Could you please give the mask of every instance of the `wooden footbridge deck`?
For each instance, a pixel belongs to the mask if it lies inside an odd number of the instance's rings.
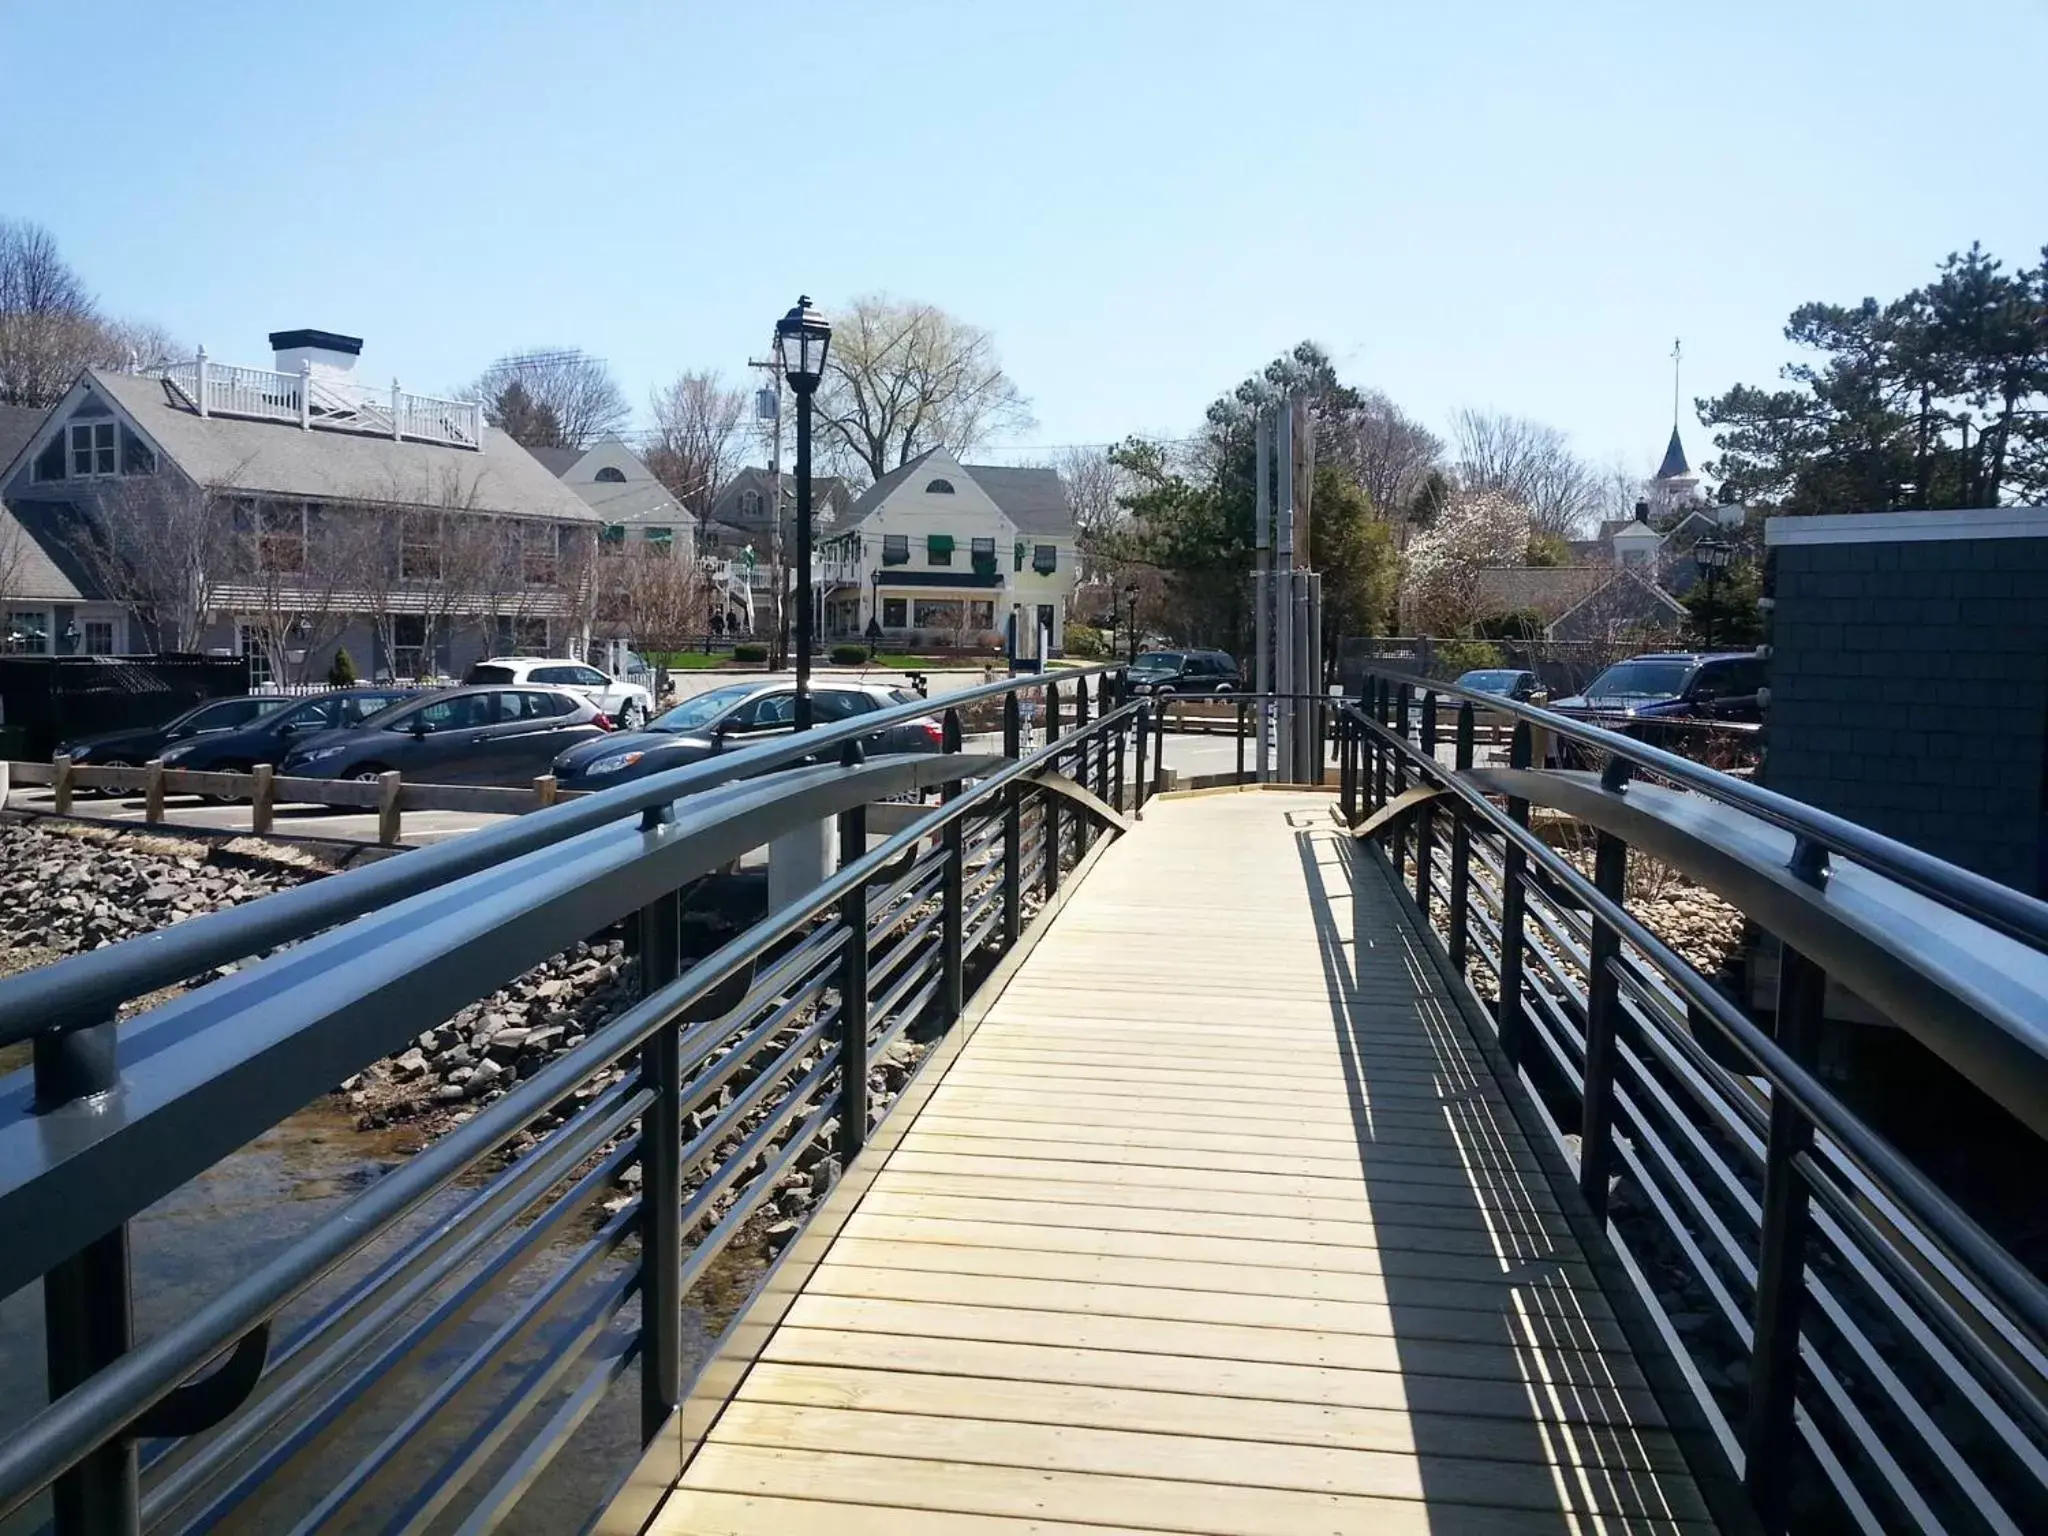
[[[1534,1149],[1382,879],[1355,879],[1327,796],[1266,791],[1154,802],[1142,833],[1107,849],[917,1112],[767,1340],[653,1522],[661,1536],[884,1536],[1165,1531],[1200,1533],[1704,1531],[1714,1527]]]

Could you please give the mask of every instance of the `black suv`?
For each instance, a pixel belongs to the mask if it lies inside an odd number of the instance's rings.
[[[1150,651],[1141,654],[1130,669],[1129,675],[1132,692],[1136,694],[1194,696],[1226,694],[1237,691],[1241,681],[1239,665],[1228,653],[1210,650]]]
[[[1758,722],[1762,717],[1760,697],[1765,686],[1765,662],[1751,652],[1733,653],[1655,653],[1633,657],[1605,669],[1580,694],[1555,701],[1550,707],[1560,714],[1609,722],[1664,719]]]

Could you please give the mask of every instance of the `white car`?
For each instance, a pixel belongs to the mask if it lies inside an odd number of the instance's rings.
[[[621,730],[636,730],[652,716],[652,696],[645,687],[614,678],[597,668],[570,660],[528,657],[495,657],[474,664],[464,678],[465,685],[488,684],[537,684],[561,688],[587,698]]]

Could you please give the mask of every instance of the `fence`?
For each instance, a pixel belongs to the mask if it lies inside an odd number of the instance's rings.
[[[1425,947],[1459,988],[1469,1022],[1534,1091],[1531,1113],[1577,1166],[1580,1196],[1620,1267],[1615,1288],[1642,1309],[1639,1353],[1671,1362],[1659,1394],[1687,1406],[1770,1531],[2008,1532],[2048,1530],[2048,1286],[1965,1212],[1954,1181],[1901,1154],[1822,1081],[1817,1070],[1824,990],[1831,978],[1883,1007],[1892,1023],[1958,1072],[2039,1151],[2048,1130],[2048,906],[1827,814],[1586,723],[1374,667],[1362,678],[1368,697],[1343,711],[1341,806],[1399,889]],[[1630,909],[1630,863],[1645,858],[1678,870],[1732,903],[1781,942],[1774,1016],[1767,1031]],[[1529,831],[1532,806],[1568,815],[1594,830],[1590,876]],[[1518,720],[1507,768],[1475,767],[1474,725],[1479,710],[1506,710]],[[1537,772],[1536,731],[1569,743],[1597,773]]]
[[[914,1104],[971,1014],[970,981],[1022,956],[1030,913],[1057,910],[1063,880],[1147,798],[1147,704],[1120,700],[1112,674],[1099,670],[973,688],[941,705],[911,704],[735,752],[0,982],[0,1045],[34,1041],[34,1090],[0,1096],[0,1298],[40,1283],[53,1399],[0,1442],[0,1521],[50,1489],[58,1536],[164,1529],[492,1529],[533,1486],[620,1379],[637,1367],[638,1450],[608,1469],[616,1489],[660,1488],[759,1349],[761,1330],[733,1328],[693,1382],[685,1367],[686,1299],[719,1256],[795,1172],[833,1168],[856,1192],[894,1131],[872,1092],[869,1066],[919,1022],[942,1034],[896,1102]],[[530,1071],[435,1143],[144,1342],[132,1336],[128,1220],[334,1085],[562,949],[621,923],[637,956],[639,999]],[[843,858],[837,874],[692,964],[682,958],[682,888],[751,848],[836,815]],[[928,714],[942,717],[942,751],[864,759],[861,741]],[[1003,753],[965,754],[956,708],[993,699],[1003,704]],[[875,803],[931,790],[942,799],[871,849],[868,815]],[[1066,733],[1035,753],[1022,752],[1020,693],[1040,689]],[[790,1247],[829,1240],[847,1205],[825,1200]],[[123,1004],[210,975],[219,977],[118,1026]],[[279,1316],[326,1281],[330,1288],[286,1336]],[[530,1130],[538,1137],[513,1160],[486,1162]]]
[[[249,693],[249,665],[246,659],[166,655],[139,657],[70,656],[60,657],[0,655],[0,722],[21,733],[11,748],[13,755],[47,761],[61,742],[77,736],[157,725],[208,699]]]

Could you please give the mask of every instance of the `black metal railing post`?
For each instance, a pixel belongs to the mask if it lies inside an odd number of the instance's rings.
[[[1086,854],[1091,840],[1091,817],[1078,811],[1070,818],[1073,832],[1074,857],[1077,862]],[[1084,788],[1088,786],[1092,755],[1090,742],[1084,738],[1076,743],[1072,779]],[[1090,718],[1089,690],[1084,679],[1075,685],[1075,724],[1077,732],[1086,728]]]
[[[957,1021],[964,1003],[965,816],[950,820],[940,834],[944,861],[941,877],[941,916],[942,1012],[948,1029]],[[960,753],[963,733],[958,709],[948,709],[942,717],[942,751]],[[954,778],[942,787],[941,800],[950,803],[964,791],[963,781]]]
[[[1131,729],[1134,716],[1127,716],[1119,725],[1115,733],[1111,749],[1113,758],[1112,777],[1113,794],[1111,802],[1120,813],[1127,808],[1126,738]]]
[[[1060,796],[1042,790],[1040,795],[1042,838],[1040,892],[1048,898],[1058,890],[1060,866],[1060,846],[1064,832]],[[1060,735],[1058,686],[1049,681],[1046,686],[1047,743],[1049,747]],[[1053,771],[1060,771],[1059,754],[1053,752],[1046,760]]]
[[[839,1037],[840,1108],[836,1148],[844,1168],[864,1146],[868,1125],[868,882],[863,880],[842,894],[838,919],[848,935],[841,963]],[[841,867],[861,859],[867,851],[866,806],[859,804],[839,814],[838,825]],[[858,766],[866,757],[858,741],[848,742],[841,759],[844,766]]]
[[[1151,711],[1155,707],[1148,699],[1137,717],[1133,730],[1135,760],[1133,782],[1134,811],[1141,813],[1148,794],[1148,743]]]
[[[1451,829],[1448,924],[1448,951],[1454,966],[1462,978],[1467,963],[1470,886],[1471,828],[1461,802],[1454,797],[1450,801]],[[1475,746],[1475,721],[1473,705],[1468,701],[1460,701],[1455,727],[1454,768],[1462,774],[1473,766]]]
[[[1411,690],[1410,685],[1404,682],[1395,690],[1393,730],[1402,742],[1407,740]],[[1397,822],[1390,830],[1389,851],[1396,877],[1400,876],[1406,867],[1408,837],[1406,824]],[[1394,750],[1391,786],[1392,797],[1397,797],[1407,789],[1407,773],[1406,756],[1397,746]]]
[[[1244,782],[1246,771],[1246,731],[1248,716],[1248,706],[1241,697],[1236,705],[1235,779],[1240,783]]]
[[[1003,947],[1005,954],[1015,948],[1021,934],[1022,850],[1023,789],[1013,780],[1004,790],[1002,841],[1002,873]],[[1014,764],[1021,756],[1021,710],[1018,693],[1013,692],[1005,696],[1003,718],[1003,755]]]
[[[1620,932],[1595,909],[1590,915],[1580,1177],[1581,1191],[1596,1219],[1604,1225],[1607,1214],[1620,1014],[1616,965],[1620,950]],[[1628,849],[1623,840],[1603,830],[1595,835],[1594,886],[1606,900],[1619,907],[1625,900]],[[1616,792],[1624,790],[1633,769],[1626,759],[1615,757],[1603,772],[1603,787]]]
[[[1764,1530],[1774,1536],[1788,1530],[1802,1314],[1807,1293],[1805,1270],[1811,1224],[1808,1185],[1797,1164],[1813,1147],[1813,1124],[1785,1092],[1772,1093],[1765,1163],[1746,1436],[1744,1484]],[[1826,974],[1817,963],[1787,943],[1780,950],[1775,1032],[1777,1043],[1802,1067],[1814,1066],[1825,997]],[[1807,884],[1824,885],[1830,860],[1826,851],[1802,839],[1795,846],[1791,872]]]
[[[1107,802],[1110,797],[1111,742],[1106,736],[1098,740],[1094,756],[1094,788],[1097,798]],[[1107,673],[1098,677],[1096,718],[1105,719],[1115,707],[1111,689],[1111,679]]]
[[[1433,895],[1434,807],[1426,802],[1417,807],[1415,822],[1415,900],[1422,915],[1427,919]],[[1419,744],[1422,756],[1434,764],[1437,746],[1437,700],[1434,691],[1425,689],[1421,703]]]
[[[1168,781],[1164,758],[1167,706],[1166,701],[1159,701],[1155,703],[1153,720],[1154,734],[1154,751],[1152,792],[1156,794],[1166,790]]]
[[[682,1022],[678,1018],[661,1027],[642,1045],[639,1066],[641,1085],[653,1096],[642,1122],[639,1155],[641,1166],[641,1296],[642,1300],[641,1441],[649,1444],[681,1402],[683,1359],[681,1292],[682,1241],[680,1159],[682,1132],[680,1115]],[[639,910],[636,937],[640,994],[646,998],[681,975],[681,905],[679,892],[667,892]]]
[[[1393,764],[1398,759],[1394,749],[1382,738],[1375,734],[1374,799],[1373,810],[1382,809],[1391,797],[1392,789]],[[1378,680],[1375,692],[1375,719],[1382,728],[1386,728],[1390,722],[1392,693],[1390,683],[1384,678]]]
[[[46,1376],[50,1400],[55,1401],[131,1350],[134,1340],[131,1267],[128,1228],[124,1222],[93,1240],[43,1275]],[[93,1451],[57,1478],[52,1489],[55,1536],[128,1536],[140,1530],[139,1469],[136,1441],[121,1435]],[[32,1048],[34,1101],[43,1113],[114,1091],[119,1081],[116,1023],[111,1019],[79,1029],[37,1035]]]
[[[1339,753],[1340,801],[1343,818],[1347,826],[1355,824],[1357,818],[1356,748],[1357,734],[1349,712],[1340,712],[1337,718],[1337,728],[1339,739]]]
[[[1502,1050],[1511,1065],[1520,1066],[1525,1052],[1527,1021],[1522,999],[1522,985],[1526,899],[1526,852],[1511,838],[1504,838],[1497,1015],[1497,1030]],[[1508,764],[1511,769],[1528,769],[1532,754],[1532,732],[1527,722],[1517,722],[1512,731]],[[1506,803],[1508,818],[1525,830],[1529,824],[1530,808],[1527,799],[1509,796]]]

